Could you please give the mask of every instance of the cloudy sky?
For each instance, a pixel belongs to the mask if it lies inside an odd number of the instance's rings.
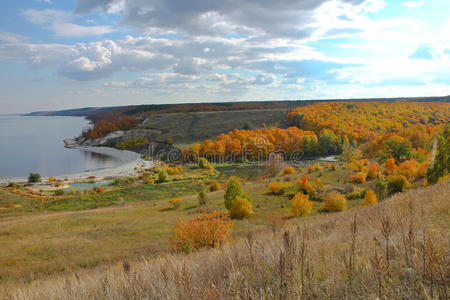
[[[1,0],[0,8],[0,113],[15,113],[92,106],[108,106],[151,103],[214,102],[246,100],[301,99],[450,95],[450,0],[405,1],[399,0],[97,0]]]

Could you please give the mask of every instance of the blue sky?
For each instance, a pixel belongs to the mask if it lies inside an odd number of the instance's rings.
[[[108,106],[153,103],[212,102],[247,100],[300,99],[319,99],[445,95],[450,93],[450,0],[405,1],[401,0],[226,0],[219,1],[197,0],[6,0],[0,3],[0,113],[20,113],[39,110],[51,110],[92,106]]]

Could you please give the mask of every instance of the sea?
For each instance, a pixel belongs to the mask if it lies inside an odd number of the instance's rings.
[[[86,128],[90,126],[89,121],[81,117],[51,116],[0,115],[0,177],[25,177],[32,173],[38,173],[42,176],[51,176],[66,175],[119,166],[122,162],[119,159],[82,150],[65,148],[64,140],[78,136]]]

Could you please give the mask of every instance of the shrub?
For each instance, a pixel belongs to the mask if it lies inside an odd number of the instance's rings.
[[[403,192],[405,189],[409,184],[409,183],[405,176],[401,175],[393,175],[395,176],[391,176],[388,180],[388,184],[387,186],[388,194],[390,195]]]
[[[134,179],[130,177],[125,177],[121,178],[116,178],[112,181],[111,185],[116,186],[121,186],[119,187],[127,186],[133,183],[134,181]]]
[[[325,199],[326,200],[321,203],[321,209],[326,211],[331,212],[341,211],[346,209],[347,201],[346,197],[342,194],[336,191],[331,191],[333,192],[328,193]]]
[[[221,244],[230,237],[232,223],[228,216],[215,210],[209,214],[204,212],[202,215],[195,218],[188,222],[179,219],[179,223],[175,226],[173,235],[170,240],[177,250],[187,253],[200,248],[206,247],[208,248],[215,247]]]
[[[291,210],[294,215],[294,216],[299,217],[304,216],[310,213],[313,203],[309,200],[309,196],[299,192],[294,197],[291,202]]]
[[[395,171],[397,167],[393,158],[388,158],[385,162],[386,173],[387,172],[389,174],[393,174]]]
[[[408,160],[401,163],[399,163],[397,169],[396,174],[399,175],[403,175],[408,179],[410,180],[415,178],[417,174],[417,165],[415,160]]]
[[[199,205],[205,205],[207,203],[208,193],[206,190],[203,190],[199,192],[198,197]]]
[[[220,183],[217,181],[213,181],[210,185],[210,191],[216,191],[221,189]]]
[[[198,164],[200,168],[208,168],[210,164],[209,163],[207,159],[202,157],[202,158],[199,159]]]
[[[162,169],[164,170],[160,170],[158,174],[158,178],[160,182],[163,182],[168,181],[169,176],[166,170]]]
[[[149,184],[154,184],[155,182],[156,181],[152,178],[151,178],[146,181],[148,185]]]
[[[291,174],[295,172],[295,168],[291,166],[286,166],[282,172],[282,175]]]
[[[57,189],[59,190],[55,190],[54,193],[55,196],[59,196],[64,195],[64,190],[62,189]]]
[[[49,182],[54,182],[55,181],[54,177],[50,176],[49,178]]]
[[[104,193],[105,191],[105,189],[101,187],[98,187],[93,190],[97,193]]]
[[[30,173],[28,178],[28,182],[31,183],[41,182],[41,177],[39,173]]]
[[[314,189],[309,181],[307,176],[304,176],[302,179],[297,182],[298,185],[303,193],[308,194],[312,198],[315,192],[315,189]]]
[[[299,173],[303,173],[305,171],[301,168],[297,168],[299,169],[297,170]]]
[[[232,203],[232,206],[230,210],[230,216],[235,219],[240,219],[245,218],[251,215],[252,213],[252,206],[249,200],[238,196]]]
[[[169,176],[170,175],[175,175],[177,172],[175,168],[169,167],[165,167],[165,169]]]
[[[168,202],[173,205],[174,208],[176,209],[180,207],[182,200],[181,198],[170,198]]]
[[[355,174],[350,176],[350,180],[353,182],[358,183],[364,183],[366,180],[366,174],[363,172],[359,172]]]
[[[315,185],[318,187],[323,187],[323,184],[320,178],[318,176],[315,180]]]
[[[238,197],[249,199],[249,198],[244,191],[242,187],[240,178],[239,177],[231,176],[229,179],[224,197],[225,201],[224,200],[225,207],[229,210],[230,210],[232,205],[232,201]]]
[[[359,199],[364,198],[366,193],[366,191],[364,188],[363,190],[359,190],[353,191],[347,194],[346,196],[348,200]]]
[[[181,165],[177,165],[176,168],[175,167],[177,173],[183,173],[184,171],[182,166]]]
[[[379,168],[378,165],[379,164],[372,164],[370,167],[366,177],[368,180],[373,179],[375,179],[377,177]]]
[[[288,182],[272,182],[268,184],[268,187],[271,192],[276,195],[280,195],[284,193],[286,189],[290,187],[292,185]]]
[[[377,203],[377,197],[373,190],[369,190],[367,191],[366,191],[364,199],[362,201],[362,205],[373,205]]]
[[[321,170],[322,167],[321,166],[319,163],[315,163],[313,166],[313,171]]]
[[[313,166],[311,165],[309,165],[306,167],[308,174],[312,172],[313,170]]]

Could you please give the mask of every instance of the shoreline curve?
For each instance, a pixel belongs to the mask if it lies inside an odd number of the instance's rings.
[[[103,147],[79,146],[74,146],[70,149],[85,151],[103,155],[113,157],[121,161],[123,163],[116,167],[110,167],[102,169],[82,172],[78,173],[53,176],[56,179],[60,179],[70,181],[75,181],[87,179],[93,176],[97,179],[107,177],[123,177],[137,174],[135,168],[151,168],[154,164],[154,162],[142,160],[139,154],[131,151],[113,149],[115,148]],[[26,177],[5,177],[0,177],[0,186],[11,182],[18,183],[26,183],[29,179]],[[48,177],[42,177],[42,181],[48,181]]]

